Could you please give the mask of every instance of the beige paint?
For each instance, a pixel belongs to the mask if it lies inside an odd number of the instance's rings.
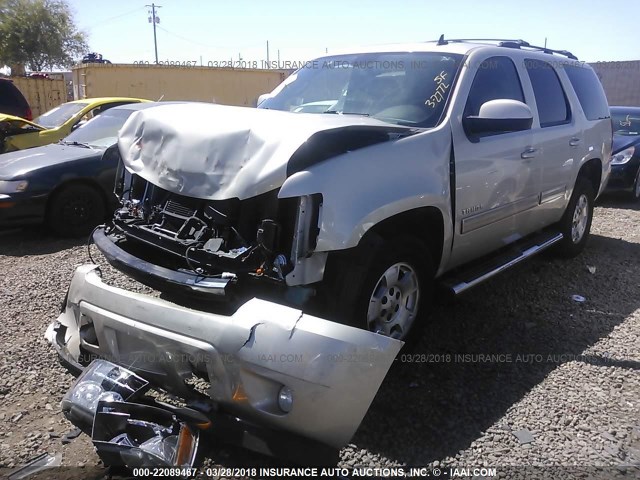
[[[51,79],[20,77],[12,77],[11,79],[16,87],[22,92],[29,104],[34,118],[47,111],[67,101],[66,87],[63,79]]]
[[[142,98],[153,100],[182,100],[212,102],[228,105],[245,106],[255,106],[259,95],[269,92],[285,79],[289,72],[282,70],[270,70],[169,66],[118,64],[114,65],[94,64],[85,64],[73,68],[74,99],[109,96],[120,96]]]
[[[590,64],[595,71],[599,78],[605,91],[609,105],[632,106],[640,106],[640,90],[637,85],[640,81],[640,60],[596,62]]]

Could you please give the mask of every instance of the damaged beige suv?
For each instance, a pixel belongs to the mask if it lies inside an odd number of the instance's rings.
[[[182,398],[208,405],[208,412],[236,417],[263,428],[336,448],[345,444],[356,430],[401,344],[422,325],[436,286],[456,295],[550,246],[567,257],[580,253],[588,238],[595,200],[609,176],[612,130],[606,98],[594,71],[568,52],[536,47],[520,40],[491,41],[441,40],[435,42],[379,47],[320,58],[307,63],[267,96],[256,109],[199,104],[162,105],[135,113],[120,131],[119,149],[122,160],[115,190],[122,203],[110,224],[94,231],[93,240],[111,265],[168,295],[174,302],[125,291],[102,282],[96,265],[82,266],[75,272],[61,316],[49,327],[48,337],[67,364],[81,371],[92,358],[101,357]],[[230,301],[232,313],[214,313],[190,308],[193,299]],[[79,394],[80,407],[69,400],[66,411],[73,422],[105,406],[90,404]],[[205,390],[194,388],[193,378],[205,384]]]

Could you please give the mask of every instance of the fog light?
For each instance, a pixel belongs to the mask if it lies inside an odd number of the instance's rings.
[[[288,413],[292,410],[293,402],[293,395],[291,390],[288,386],[283,386],[280,390],[278,396],[278,406],[283,412]]]

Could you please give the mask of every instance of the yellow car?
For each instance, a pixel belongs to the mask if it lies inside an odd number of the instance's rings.
[[[133,103],[146,102],[150,100],[122,97],[104,97],[78,100],[63,104],[50,110],[31,121],[11,115],[0,114],[0,153],[47,145],[58,141],[70,134],[74,129],[103,111],[116,106]]]

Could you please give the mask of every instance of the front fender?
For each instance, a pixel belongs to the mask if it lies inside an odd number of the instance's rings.
[[[294,174],[285,181],[279,193],[279,199],[321,193],[323,198],[316,251],[330,251],[355,247],[367,230],[380,222],[397,214],[417,208],[429,206],[438,208],[446,218],[450,216],[450,163],[451,135],[448,127],[441,127],[409,137],[371,146],[343,154]],[[445,221],[445,245],[452,235],[451,222]]]

